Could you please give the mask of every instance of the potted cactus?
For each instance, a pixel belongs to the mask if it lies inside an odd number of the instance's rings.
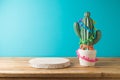
[[[94,48],[94,44],[95,44],[100,40],[101,36],[101,31],[96,29],[94,26],[95,22],[90,16],[90,12],[85,12],[84,14],[84,18],[82,18],[77,22],[74,23],[74,27],[75,33],[79,36],[80,40],[80,48],[76,51],[78,56],[79,60],[81,66],[94,66],[96,61],[98,60],[96,57],[96,50]]]

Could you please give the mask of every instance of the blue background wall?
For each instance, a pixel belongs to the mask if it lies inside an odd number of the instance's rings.
[[[97,44],[95,46],[98,52],[97,51],[97,56],[102,57],[120,57],[120,45],[119,47],[120,41],[120,33],[119,35],[120,29],[120,0],[0,0],[0,56],[76,56],[75,50],[79,47],[78,42],[79,42],[79,38],[74,34],[73,26],[73,22],[74,22],[80,19],[79,18],[83,17],[83,13],[86,11],[90,11],[92,13],[91,17],[98,23],[95,26],[102,31],[102,37],[101,41]]]

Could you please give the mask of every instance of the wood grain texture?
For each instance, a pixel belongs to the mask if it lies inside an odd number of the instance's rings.
[[[97,61],[96,66],[92,67],[83,67],[79,65],[79,62],[77,58],[70,58],[71,62],[71,66],[67,68],[61,69],[36,69],[31,67],[28,62],[31,58],[23,58],[16,57],[12,58],[0,58],[0,80],[120,80],[120,58],[100,58],[98,62]]]

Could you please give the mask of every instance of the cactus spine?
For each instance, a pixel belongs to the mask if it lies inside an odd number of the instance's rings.
[[[74,25],[74,29],[76,33],[80,38],[80,45],[81,49],[87,50],[85,49],[92,50],[94,49],[93,46],[95,44],[100,40],[101,36],[101,31],[99,30],[95,30],[94,26],[94,22],[90,17],[90,12],[86,12],[85,14],[84,12],[84,18],[79,21],[80,22],[75,22]]]

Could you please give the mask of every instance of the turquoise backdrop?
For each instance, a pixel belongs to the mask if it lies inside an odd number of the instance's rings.
[[[120,0],[0,0],[0,56],[27,56],[31,57],[32,56],[59,56],[72,57],[76,56],[75,50],[80,46],[78,45],[79,39],[75,34],[73,28],[73,23],[78,20],[82,17],[84,12],[89,11],[91,12],[91,16],[97,23],[95,26],[102,31],[102,38],[99,43],[95,45],[95,47],[97,51],[97,56],[100,57],[120,57],[120,27]]]

